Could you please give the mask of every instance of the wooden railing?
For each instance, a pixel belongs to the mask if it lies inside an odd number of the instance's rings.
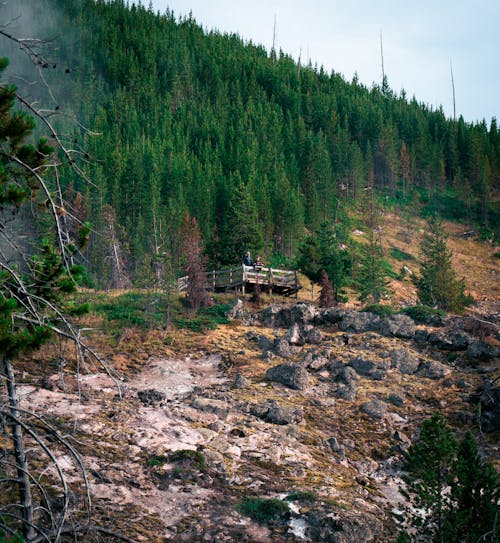
[[[294,271],[243,265],[239,267],[228,269],[210,271],[206,273],[206,286],[208,290],[223,290],[240,288],[245,291],[245,285],[254,285],[258,284],[270,290],[274,288],[287,292],[297,292],[300,288],[297,272]],[[178,279],[178,288],[179,292],[186,290],[188,285],[189,279],[187,275]]]

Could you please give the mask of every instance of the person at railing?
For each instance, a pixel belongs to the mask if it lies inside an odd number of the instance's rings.
[[[260,261],[260,256],[257,256],[255,261],[254,263],[254,267],[257,272],[260,272],[263,266],[263,264],[261,260]]]
[[[253,264],[250,251],[247,251],[247,252],[243,260],[243,264],[246,266],[252,266]]]

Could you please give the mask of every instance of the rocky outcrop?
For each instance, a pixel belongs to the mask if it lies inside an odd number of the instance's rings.
[[[350,311],[345,313],[339,323],[339,327],[342,331],[358,333],[377,329],[381,318],[371,312],[362,312]]]
[[[296,390],[305,390],[309,384],[309,376],[307,371],[303,366],[298,365],[280,364],[282,365],[275,366],[267,370],[266,374],[266,378],[270,381],[279,383]]]
[[[419,367],[420,363],[418,356],[411,352],[405,348],[396,348],[398,349],[393,349],[389,352],[389,356],[391,360],[391,366],[399,371],[404,374],[409,375],[416,373]]]
[[[416,329],[415,322],[409,316],[401,314],[398,314],[382,318],[378,324],[378,331],[383,335],[389,337],[394,337],[406,339],[410,339],[414,337]]]
[[[331,511],[331,506],[323,510],[313,509],[307,513],[307,519],[308,527],[306,531],[306,536],[312,541],[318,542],[339,543],[367,543],[379,540],[383,530],[382,522],[375,515],[366,513],[359,515],[351,514],[347,512]]]
[[[303,409],[283,407],[273,400],[270,400],[263,404],[255,404],[250,407],[250,414],[251,414],[265,421],[273,424],[282,425],[295,424],[300,423],[303,419]]]

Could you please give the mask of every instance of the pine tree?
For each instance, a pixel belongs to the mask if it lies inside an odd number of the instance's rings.
[[[419,299],[422,304],[431,306],[448,311],[459,312],[472,303],[472,298],[465,294],[465,284],[463,279],[458,279],[451,263],[452,253],[447,247],[447,236],[441,223],[436,217],[428,221],[428,226],[420,247],[420,251],[422,255],[422,262],[420,268],[420,274],[414,280],[417,290]]]
[[[494,466],[481,460],[473,435],[468,431],[458,446],[456,458],[452,466],[453,480],[451,484],[451,493],[452,507],[447,519],[448,540],[454,543],[476,543],[490,532],[492,540],[500,538],[500,526],[497,525],[495,535],[495,518],[497,507],[497,501],[500,496],[497,480],[497,474]]]
[[[419,439],[411,445],[406,455],[405,464],[405,469],[410,475],[406,480],[415,510],[412,519],[412,523],[419,527],[419,533],[431,537],[432,542],[445,543],[445,522],[450,506],[450,498],[446,491],[453,479],[453,474],[451,468],[456,448],[456,442],[444,418],[437,411],[430,419],[424,421],[420,433]]]

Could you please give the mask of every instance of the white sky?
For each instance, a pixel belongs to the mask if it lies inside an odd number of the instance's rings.
[[[455,87],[457,117],[460,113],[470,122],[486,119],[488,126],[492,117],[500,118],[500,0],[203,0],[152,0],[153,7],[163,14],[168,6],[177,16],[191,14],[206,29],[239,34],[242,38],[265,46],[268,50],[272,47],[274,19],[276,15],[276,46],[297,60],[300,52],[303,63],[309,58],[312,64],[340,73],[349,81],[357,71],[360,82],[368,86],[381,80],[380,34],[382,34],[385,72],[391,88],[398,93],[403,87],[410,99],[414,94],[418,101],[435,107],[442,105],[447,116],[453,116],[453,106],[450,67],[452,62]],[[149,0],[143,0],[142,4],[147,5]]]

